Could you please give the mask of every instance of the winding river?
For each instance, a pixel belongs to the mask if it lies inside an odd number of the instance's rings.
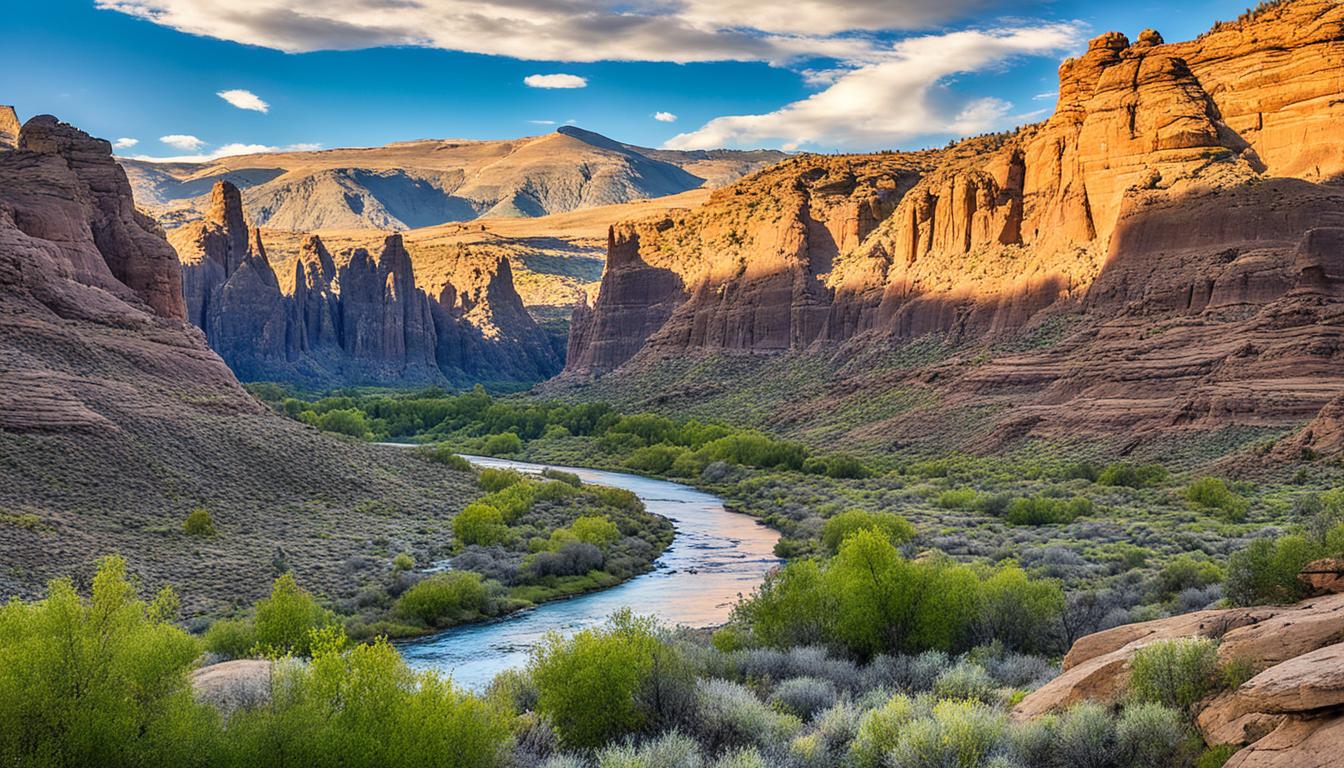
[[[568,634],[600,623],[615,610],[626,606],[641,614],[656,616],[667,624],[700,627],[718,624],[726,620],[734,603],[758,585],[768,570],[779,563],[772,553],[779,534],[746,515],[729,512],[717,497],[676,483],[622,473],[569,467],[554,467],[578,475],[585,483],[618,487],[635,492],[651,512],[672,520],[677,533],[672,543],[655,564],[655,569],[612,588],[549,603],[493,621],[457,627],[431,636],[398,644],[403,657],[414,668],[440,670],[467,688],[481,689],[500,671],[525,664],[530,651],[549,631]],[[548,466],[502,459],[468,456],[479,467],[506,467],[537,474]]]

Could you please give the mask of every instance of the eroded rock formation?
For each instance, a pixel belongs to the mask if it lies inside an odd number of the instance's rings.
[[[204,331],[211,345],[244,380],[282,380],[308,384],[367,383],[427,383],[541,379],[554,373],[559,364],[540,331],[522,308],[505,261],[484,279],[468,275],[468,287],[462,291],[444,281],[431,295],[420,285],[400,234],[387,235],[374,247],[354,246],[334,257],[316,234],[305,237],[291,265],[278,275],[266,253],[260,232],[246,223],[238,189],[228,182],[217,182],[205,219],[170,232],[181,262],[188,317]]]
[[[1204,638],[1218,641],[1218,660],[1246,664],[1255,674],[1236,688],[1211,696],[1199,704],[1195,723],[1209,745],[1229,744],[1241,748],[1225,765],[1235,768],[1321,768],[1337,764],[1340,740],[1344,735],[1344,642],[1344,595],[1332,594],[1293,605],[1209,610],[1111,629],[1079,639],[1065,657],[1062,674],[1026,697],[1013,711],[1014,718],[1025,719],[1056,712],[1083,701],[1117,704],[1127,693],[1131,663],[1137,651],[1158,641],[1182,638]]]
[[[900,386],[934,387],[948,403],[1005,397],[1019,437],[1101,428],[1115,432],[1240,424],[1276,426],[1305,422],[1337,392],[1344,339],[1330,319],[1344,308],[1344,264],[1341,118],[1344,107],[1344,6],[1324,0],[1299,0],[1263,8],[1187,43],[1167,44],[1151,29],[1132,41],[1115,32],[1094,39],[1084,54],[1061,65],[1059,103],[1051,119],[1010,133],[966,140],[944,150],[841,157],[800,156],[717,192],[701,209],[676,218],[622,225],[612,231],[609,267],[596,303],[576,311],[565,379],[576,383],[620,369],[626,374],[688,352],[823,352],[939,334],[978,362],[939,371],[912,370]],[[1338,441],[1327,422],[1316,440]]]

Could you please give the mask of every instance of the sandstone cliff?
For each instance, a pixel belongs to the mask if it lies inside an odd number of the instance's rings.
[[[186,317],[177,258],[155,225],[135,213],[126,178],[112,158],[109,144],[45,115],[23,125],[13,148],[0,148],[0,467],[0,553],[0,594],[35,598],[54,577],[88,578],[101,555],[125,555],[132,571],[150,590],[171,582],[183,591],[187,613],[224,611],[264,595],[277,569],[292,568],[303,583],[336,599],[346,597],[383,571],[380,557],[364,562],[371,541],[389,541],[397,549],[436,546],[437,532],[475,491],[468,476],[444,471],[401,452],[335,439],[271,412],[250,396]],[[244,240],[231,238],[227,215],[205,241],[220,267],[268,289],[275,279]],[[183,533],[183,519],[196,507],[208,508],[220,534],[205,539]],[[355,510],[375,501],[398,514],[373,515]],[[247,322],[272,323],[265,312]],[[212,300],[234,301],[226,289]]]
[[[238,188],[226,181],[215,184],[206,218],[170,232],[181,262],[189,320],[203,329],[210,344],[244,380],[278,380],[310,385],[444,383],[461,384],[474,381],[529,381],[551,376],[560,365],[542,333],[523,309],[506,266],[495,269],[480,286],[469,284],[464,294],[445,280],[422,286],[399,234],[383,235],[375,242],[351,246],[333,256],[318,235],[305,235],[293,260],[282,260],[279,274],[266,252],[260,231],[247,225]]]
[[[1084,54],[1061,65],[1059,104],[1050,120],[1005,134],[971,139],[939,151],[839,157],[800,156],[717,192],[698,212],[614,227],[607,270],[597,302],[576,312],[565,379],[578,384],[619,369],[621,376],[639,375],[664,361],[694,354],[783,352],[851,358],[859,349],[900,349],[915,339],[935,335],[955,350],[937,361],[887,373],[882,386],[921,388],[944,407],[970,404],[1008,406],[974,438],[1010,425],[1014,436],[1228,425],[1285,426],[1309,420],[1339,388],[1340,336],[1332,319],[1343,306],[1337,233],[1344,224],[1344,157],[1339,139],[1344,102],[1344,6],[1323,0],[1299,0],[1267,7],[1187,43],[1169,44],[1150,29],[1133,41],[1115,32],[1094,39]]]

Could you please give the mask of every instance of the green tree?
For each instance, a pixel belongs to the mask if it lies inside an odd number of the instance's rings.
[[[316,425],[322,430],[360,438],[366,437],[370,431],[367,422],[363,413],[355,408],[328,411],[317,416]]]
[[[208,509],[202,507],[191,510],[184,522],[183,529],[187,534],[195,536],[208,537],[216,535],[216,530],[212,516]]]
[[[292,572],[286,572],[274,581],[270,596],[256,603],[254,623],[255,639],[260,650],[267,655],[283,655],[289,653],[299,656],[308,656],[311,652],[311,631],[328,626],[335,621],[333,613],[319,605],[313,595],[299,586]]]
[[[578,518],[570,525],[570,529],[577,540],[591,544],[605,550],[621,538],[620,529],[605,515],[586,515]]]
[[[141,602],[127,579],[125,561],[115,557],[101,560],[89,598],[81,597],[68,579],[52,582],[45,600],[32,603],[12,601],[0,609],[0,764],[29,766],[202,765],[212,746],[217,724],[212,712],[194,703],[186,677],[201,649],[195,640],[171,623],[177,609],[177,597],[166,588],[150,603]]]
[[[415,584],[398,598],[397,609],[402,615],[418,619],[428,626],[442,626],[452,622],[473,617],[486,611],[488,600],[488,591],[479,574],[469,571],[454,571],[447,573],[436,574]]]
[[[914,526],[898,515],[881,512],[871,512],[859,509],[853,509],[835,515],[826,521],[822,531],[822,543],[826,550],[832,554],[838,551],[844,540],[853,533],[863,530],[874,530],[883,534],[892,544],[899,546],[914,538],[915,532]]]

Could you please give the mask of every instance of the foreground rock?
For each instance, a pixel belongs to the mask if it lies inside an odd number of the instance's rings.
[[[1266,768],[1337,765],[1344,744],[1344,595],[1332,595],[1292,605],[1205,611],[1117,628],[1079,639],[1066,657],[1062,674],[1025,698],[1013,711],[1014,718],[1025,719],[1068,708],[1082,701],[1118,703],[1126,693],[1131,663],[1137,651],[1159,640],[1200,637],[1218,641],[1220,661],[1242,663],[1259,672],[1235,689],[1219,693],[1201,704],[1195,722],[1207,743],[1245,746],[1227,765],[1242,768]]]

